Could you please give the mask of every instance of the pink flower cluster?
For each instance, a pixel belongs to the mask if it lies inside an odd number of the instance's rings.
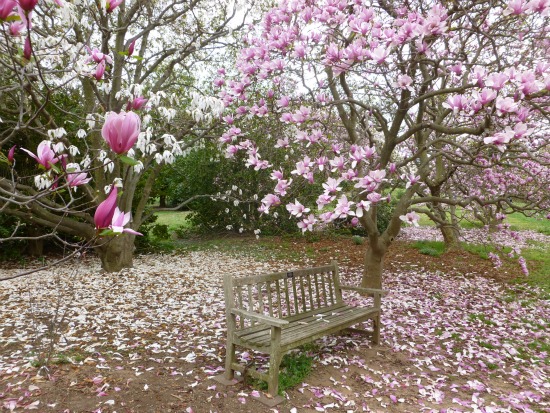
[[[89,177],[87,172],[82,172],[79,164],[73,163],[67,163],[67,154],[58,155],[52,148],[52,141],[43,141],[38,145],[36,154],[24,148],[20,148],[37,162],[40,168],[52,176],[52,182],[49,189],[56,189],[60,183],[60,176],[56,174],[63,174],[69,188],[74,188],[86,184],[91,181],[91,177]],[[11,148],[8,158],[13,161],[15,146]],[[60,171],[55,165],[60,163],[62,171]],[[63,144],[58,146],[60,149],[64,148]]]

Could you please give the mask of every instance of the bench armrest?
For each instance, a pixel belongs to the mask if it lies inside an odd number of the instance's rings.
[[[388,294],[390,292],[387,290],[378,289],[370,288],[366,288],[353,286],[345,285],[340,285],[341,290],[347,290],[356,291],[360,293],[365,293],[373,295],[375,294],[379,294],[380,296],[384,296]]]
[[[282,327],[289,324],[288,321],[269,316],[236,308],[233,308],[229,311],[233,314],[241,316],[247,319],[253,320],[274,327]]]

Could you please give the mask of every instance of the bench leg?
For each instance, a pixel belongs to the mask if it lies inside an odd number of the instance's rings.
[[[380,327],[381,329],[380,320],[380,315],[379,315],[373,318],[373,332],[372,339],[373,343],[377,345],[380,344]]]
[[[227,343],[226,352],[226,356],[225,371],[224,376],[226,380],[233,380],[234,376],[234,371],[232,367],[232,363],[236,362],[236,358],[235,354],[236,348],[235,344],[230,340],[228,340]]]
[[[277,397],[278,393],[278,388],[279,380],[278,382],[279,374],[279,368],[282,358],[279,350],[277,352],[270,354],[269,368],[268,375],[268,393],[273,397]]]

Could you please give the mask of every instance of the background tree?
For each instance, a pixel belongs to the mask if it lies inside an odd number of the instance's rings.
[[[156,178],[163,165],[172,161],[202,139],[208,138],[212,116],[221,108],[216,99],[203,98],[191,90],[197,71],[213,58],[222,38],[235,28],[230,25],[237,6],[208,1],[129,1],[105,2],[29,2],[28,10],[5,1],[0,46],[0,95],[0,147],[4,155],[4,173],[0,181],[0,212],[49,228],[52,236],[61,233],[76,237],[97,250],[105,270],[116,271],[132,264],[134,235],[128,234],[112,237],[101,236],[103,229],[98,227],[96,207],[107,198],[113,185],[120,186],[116,205],[120,210],[133,213],[131,227],[137,229],[146,217],[144,211]],[[17,151],[14,162],[5,156],[13,144],[29,152]],[[137,200],[135,192],[144,170],[148,172]],[[119,120],[106,124],[111,112],[121,114]],[[32,174],[18,172],[20,167],[35,166]],[[123,117],[127,123],[120,130]]]
[[[231,112],[232,128],[252,117],[277,119],[285,128],[284,133],[262,135],[267,142],[290,155],[299,154],[301,159],[292,171],[284,171],[276,185],[292,176],[297,181],[321,182],[324,190],[313,205],[290,199],[287,206],[289,213],[298,218],[300,228],[312,229],[316,225],[355,216],[367,230],[369,243],[366,253],[363,286],[380,287],[384,255],[404,222],[416,224],[419,217],[413,210],[424,206],[443,223],[449,222],[447,208],[492,205],[502,202],[502,197],[480,197],[472,187],[464,193],[452,188],[449,181],[455,176],[482,173],[484,169],[502,167],[514,171],[527,161],[545,166],[548,143],[548,110],[550,82],[548,55],[548,17],[550,6],[544,1],[477,1],[455,2],[407,1],[397,4],[379,0],[368,4],[335,0],[319,2],[303,1],[281,1],[278,6],[265,13],[261,23],[253,27],[243,40],[245,46],[240,52],[236,75],[218,81],[223,86],[220,95]],[[277,169],[279,165],[262,156],[258,145],[248,140],[244,133],[234,133],[225,139],[228,153],[245,152],[248,166],[260,169]],[[393,191],[404,186],[406,190],[395,206],[392,217],[385,231],[379,232],[376,225],[378,205],[389,200]],[[255,99],[257,90],[269,91],[260,99]],[[276,186],[270,195],[284,197]],[[538,208],[548,208],[546,201],[532,205]],[[446,232],[450,242],[456,234]]]

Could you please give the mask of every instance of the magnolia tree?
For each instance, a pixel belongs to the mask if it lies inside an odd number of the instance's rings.
[[[189,92],[194,72],[205,65],[217,52],[218,42],[232,30],[229,25],[236,12],[236,5],[207,1],[176,1],[108,0],[96,1],[0,0],[0,149],[3,172],[0,181],[0,213],[17,216],[23,221],[50,229],[46,235],[69,234],[82,245],[95,248],[101,258],[104,270],[117,271],[132,264],[134,238],[140,225],[146,217],[144,211],[157,175],[162,165],[171,163],[198,140],[208,137],[212,118],[218,117],[224,105],[218,100]],[[11,238],[19,238],[17,231]]]
[[[215,83],[226,106],[227,131],[220,139],[228,157],[244,156],[248,167],[272,170],[273,188],[269,193],[260,195],[262,213],[269,214],[273,206],[283,204],[304,231],[345,218],[361,225],[369,232],[362,286],[380,287],[384,255],[404,224],[418,225],[417,209],[432,212],[448,238],[454,237],[449,213],[454,207],[504,205],[507,196],[496,187],[485,190],[463,180],[467,175],[481,179],[487,174],[514,174],[519,181],[527,178],[531,164],[544,169],[548,161],[548,113],[550,82],[548,19],[550,4],[547,0],[477,1],[446,2],[426,1],[295,0],[280,2],[278,6],[266,12],[261,23],[252,27],[243,40],[236,71],[220,70]],[[277,133],[263,132],[263,144],[254,141],[246,134],[251,118],[277,120],[285,129]],[[382,234],[376,229],[377,210],[382,203],[389,202],[397,189],[404,192],[395,205],[389,225]],[[304,181],[318,185],[321,189],[315,204],[307,204],[298,197],[289,198],[290,188]],[[292,168],[283,168],[259,150],[266,142],[296,162]],[[532,174],[534,191],[548,187],[547,176]],[[535,208],[548,208],[548,199],[542,199],[529,205]]]

